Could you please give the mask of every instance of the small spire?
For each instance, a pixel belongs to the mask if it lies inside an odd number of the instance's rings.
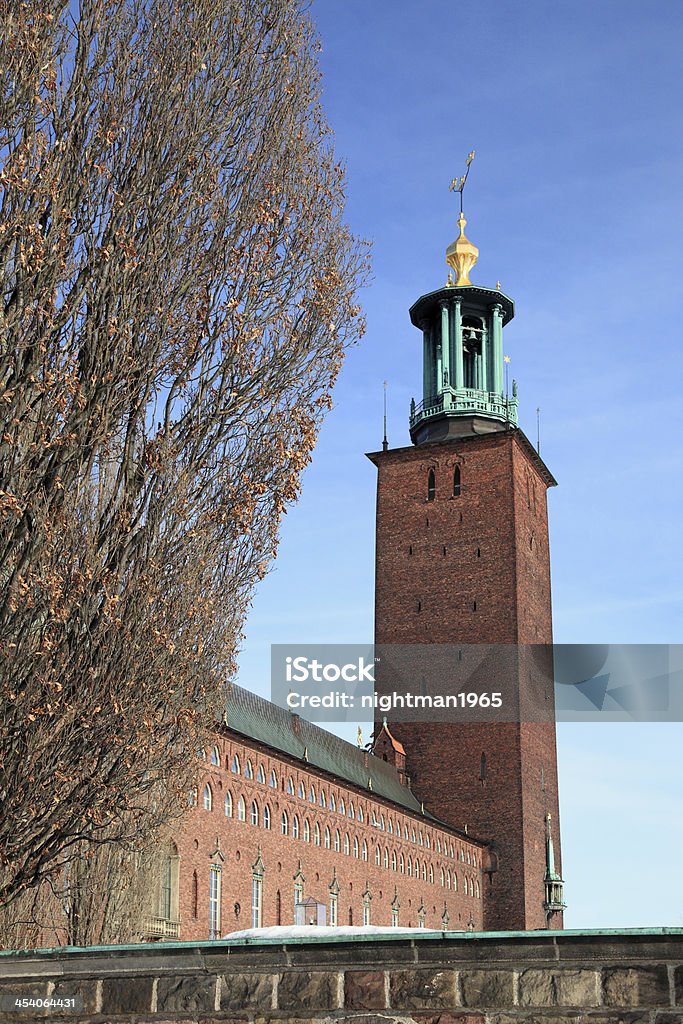
[[[386,379],[383,383],[383,403],[384,415],[383,420],[384,432],[382,446],[383,451],[388,451],[387,428],[387,383]]]

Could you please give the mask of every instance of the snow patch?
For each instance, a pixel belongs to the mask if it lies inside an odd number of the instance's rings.
[[[276,926],[247,929],[224,934],[223,939],[273,939],[310,938],[316,939],[343,936],[400,935],[412,933],[442,935],[441,931],[423,928],[388,926],[326,926],[305,925],[301,926]]]

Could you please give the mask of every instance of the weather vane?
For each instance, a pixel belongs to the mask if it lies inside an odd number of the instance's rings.
[[[469,173],[471,164],[475,156],[475,152],[473,149],[468,155],[466,161],[466,171],[464,175],[458,178],[454,178],[450,183],[449,188],[450,191],[460,193],[460,212],[463,213],[463,192]]]

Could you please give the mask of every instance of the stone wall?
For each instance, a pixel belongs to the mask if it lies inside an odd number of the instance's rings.
[[[357,1024],[631,1024],[683,1024],[683,929],[650,931],[530,933],[406,934],[305,939],[159,944],[136,946],[0,954],[0,1021],[65,1020],[91,1024],[197,1022],[273,1022],[353,1021]],[[18,1000],[76,1000],[76,1006],[60,1012],[15,1005]]]

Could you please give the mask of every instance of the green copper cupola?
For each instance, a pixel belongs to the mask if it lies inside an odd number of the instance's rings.
[[[450,270],[445,287],[420,297],[410,310],[411,323],[423,332],[423,381],[421,402],[411,401],[410,427],[411,439],[416,444],[471,434],[501,430],[517,424],[517,387],[513,380],[511,393],[508,384],[503,347],[503,328],[514,316],[514,302],[500,290],[473,285],[468,277],[478,257],[478,250],[466,237],[464,231],[466,223],[461,205],[458,239],[447,248],[446,261],[457,275],[455,281]],[[451,184],[452,189],[462,192],[467,175]],[[468,171],[473,156],[468,157]]]

